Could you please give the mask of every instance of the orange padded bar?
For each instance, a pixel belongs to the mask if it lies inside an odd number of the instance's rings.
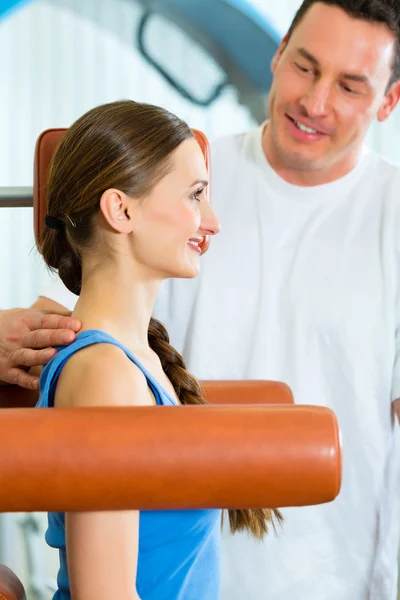
[[[263,380],[205,380],[200,382],[204,398],[210,405],[234,405],[241,404],[250,405],[283,404],[294,404],[294,399],[290,387],[282,382]]]
[[[5,409],[0,412],[0,480],[3,488],[0,497],[0,511],[59,511],[126,509],[181,509],[214,507],[229,508],[301,506],[332,501],[339,493],[341,478],[341,459],[339,435],[336,418],[331,410],[323,407],[283,406],[211,406],[47,409]]]

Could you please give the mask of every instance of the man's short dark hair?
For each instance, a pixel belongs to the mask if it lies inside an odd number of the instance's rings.
[[[400,81],[400,0],[304,0],[297,12],[295,16],[288,32],[289,39],[292,34],[312,5],[319,3],[331,6],[336,6],[340,8],[353,18],[367,21],[373,23],[380,23],[384,24],[391,30],[395,37],[396,42],[392,76],[389,82],[387,92],[395,82]]]

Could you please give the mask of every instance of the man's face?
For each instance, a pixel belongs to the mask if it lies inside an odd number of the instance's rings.
[[[274,79],[269,98],[270,129],[273,166],[296,171],[322,171],[343,174],[352,168],[363,139],[373,119],[386,120],[396,105],[400,92],[400,85],[396,83],[386,95],[387,87],[392,74],[395,46],[395,37],[387,26],[351,18],[342,9],[318,2],[310,8],[294,31],[288,42],[284,40],[272,64]]]

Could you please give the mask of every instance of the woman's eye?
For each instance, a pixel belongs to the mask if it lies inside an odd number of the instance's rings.
[[[200,200],[200,195],[203,193],[204,189],[203,187],[192,194],[191,199],[192,199],[199,202]]]

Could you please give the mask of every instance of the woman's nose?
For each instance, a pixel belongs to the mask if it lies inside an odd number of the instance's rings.
[[[200,228],[202,235],[215,235],[219,233],[221,229],[219,221],[214,211],[214,210],[209,202],[204,202],[202,208],[201,221]]]

